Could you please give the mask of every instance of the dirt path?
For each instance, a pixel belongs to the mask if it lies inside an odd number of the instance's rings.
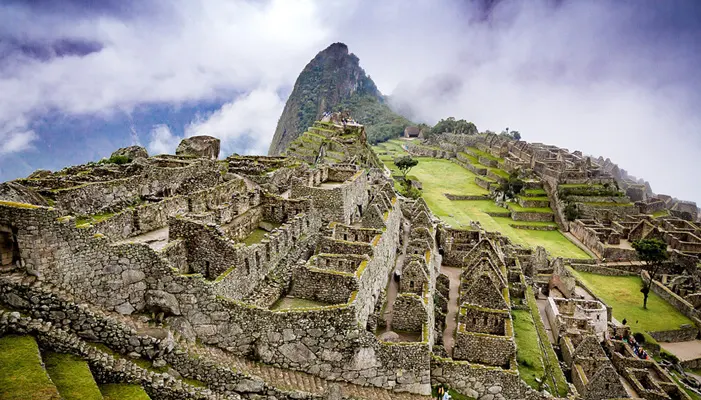
[[[447,353],[452,357],[452,353],[454,345],[455,335],[455,331],[457,324],[458,301],[461,269],[454,267],[441,266],[441,272],[449,277],[450,281],[449,287],[448,312],[446,316],[446,326],[443,333],[443,342]]]
[[[403,246],[402,251],[396,258],[395,268],[391,274],[388,285],[386,297],[386,306],[382,317],[385,321],[386,327],[382,332],[378,332],[378,335],[386,332],[391,331],[391,325],[393,313],[393,307],[398,291],[398,283],[394,278],[394,271],[401,271],[403,264],[407,247],[409,242],[410,224],[405,220],[403,227]]]
[[[701,340],[692,340],[694,341],[677,342],[665,343],[667,342],[660,343],[661,347],[666,350],[678,357],[682,361],[691,360],[701,358]]]

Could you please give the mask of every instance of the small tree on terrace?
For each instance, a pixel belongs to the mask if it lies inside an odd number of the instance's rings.
[[[650,288],[655,276],[662,265],[669,257],[666,243],[658,239],[641,239],[632,243],[632,247],[636,250],[638,258],[645,263],[645,269],[649,275],[648,279],[643,278],[643,285],[640,291],[644,294],[643,308],[646,309]]]
[[[519,178],[519,171],[515,170],[509,174],[509,178],[502,182],[499,187],[499,191],[502,195],[502,201],[505,201],[507,198],[512,199],[516,197],[521,192],[525,185],[524,181]]]
[[[418,160],[413,159],[411,156],[403,156],[394,160],[394,163],[400,171],[405,181],[408,173],[412,168],[418,164]]]

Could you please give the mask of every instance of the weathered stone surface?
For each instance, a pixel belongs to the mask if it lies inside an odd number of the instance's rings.
[[[147,308],[158,310],[174,315],[180,315],[180,308],[177,299],[174,295],[161,290],[151,290],[146,293],[145,299]]]
[[[128,146],[130,147],[121,148],[115,151],[111,155],[111,157],[120,156],[126,156],[130,161],[139,158],[147,158],[149,157],[148,153],[146,149],[140,146]]]
[[[181,141],[176,150],[176,155],[185,156],[190,156],[213,159],[218,159],[220,148],[220,140],[217,138],[202,135],[204,136],[195,136],[184,139]]]

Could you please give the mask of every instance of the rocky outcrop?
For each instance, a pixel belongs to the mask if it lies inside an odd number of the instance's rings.
[[[122,156],[126,156],[130,161],[139,158],[147,158],[149,157],[148,153],[146,149],[140,146],[128,146],[130,147],[121,148],[112,153],[110,158],[118,157]]]
[[[220,140],[210,136],[195,136],[184,139],[181,141],[176,150],[176,155],[181,156],[189,156],[202,158],[217,159],[220,151]]]
[[[38,193],[35,190],[14,182],[6,182],[1,184],[0,185],[0,201],[6,201],[20,203],[25,203],[44,206],[48,206],[49,205],[45,199]]]

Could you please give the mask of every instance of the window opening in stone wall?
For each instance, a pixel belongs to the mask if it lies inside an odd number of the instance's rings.
[[[255,252],[255,255],[256,267],[259,267],[260,265],[260,256],[259,252]]]
[[[13,234],[12,230],[8,227],[0,227],[0,265],[5,266],[13,264],[16,261],[15,256],[15,251],[16,245]]]
[[[210,261],[205,261],[205,276],[209,278],[210,276]]]
[[[358,215],[361,216],[362,216],[363,212],[362,209],[362,205],[359,205],[357,206],[358,210]]]
[[[342,240],[346,241],[348,240],[348,236],[347,233],[344,233],[343,236],[344,239]]]
[[[410,289],[414,289],[414,281],[410,281]]]
[[[250,272],[250,267],[248,258],[245,258],[244,261],[244,274],[248,275]]]

